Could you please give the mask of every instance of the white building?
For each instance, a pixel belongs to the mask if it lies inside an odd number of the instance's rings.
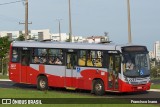
[[[61,41],[65,42],[65,41],[69,40],[69,35],[68,35],[65,33],[60,33],[62,34],[57,33],[53,33],[52,35],[51,33],[51,39],[54,41]],[[81,36],[72,36],[72,42],[83,42],[84,38]]]
[[[28,39],[30,38],[39,39],[37,40],[51,39],[51,37],[50,30],[48,29],[43,29],[41,30],[30,30],[29,33],[29,37],[27,37]],[[0,37],[8,36],[11,38],[9,39],[15,40],[16,39],[21,35],[25,33],[25,31],[0,31]]]
[[[57,33],[53,33],[52,35],[51,33],[51,39],[54,41],[66,41],[68,36],[66,33],[60,33],[62,34]]]
[[[156,41],[154,44],[154,56],[156,59],[156,60],[160,61],[160,41]]]
[[[0,37],[1,37],[9,36],[9,38],[14,40],[15,39],[19,37],[21,34],[22,36],[22,31],[0,31]]]
[[[109,37],[107,36],[94,36],[86,38],[89,44],[90,43],[98,43],[102,42],[109,41]]]
[[[51,39],[51,34],[49,29],[43,29],[41,30],[31,30],[29,33],[30,38],[36,39],[39,40]]]

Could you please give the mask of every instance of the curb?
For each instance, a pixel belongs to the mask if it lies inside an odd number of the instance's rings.
[[[10,81],[12,80],[6,79],[0,79],[0,81]]]
[[[160,92],[160,89],[149,89],[151,90],[147,90],[149,91]]]

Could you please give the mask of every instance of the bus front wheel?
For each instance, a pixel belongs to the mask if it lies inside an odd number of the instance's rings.
[[[104,95],[105,91],[104,88],[104,84],[102,80],[98,79],[96,80],[95,80],[93,84],[93,88],[95,95],[101,96]]]
[[[46,77],[44,76],[39,76],[37,80],[37,88],[40,90],[47,90],[48,88],[48,81]]]

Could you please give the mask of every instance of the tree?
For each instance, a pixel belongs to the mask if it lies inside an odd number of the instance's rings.
[[[160,70],[160,66],[156,66],[152,68],[151,69],[151,77],[155,77],[154,78],[159,76]]]
[[[5,56],[9,53],[9,49],[11,41],[9,41],[9,37],[7,36],[5,37],[1,37],[0,40],[0,58],[7,57]]]
[[[25,39],[24,34],[21,34],[17,39],[17,41],[25,41]]]
[[[3,68],[7,68],[7,63],[9,59],[9,49],[11,41],[9,41],[9,37],[7,36],[3,37],[0,37],[0,69],[1,73],[6,74],[7,74],[7,70]]]

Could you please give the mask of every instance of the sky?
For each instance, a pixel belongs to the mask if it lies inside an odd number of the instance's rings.
[[[110,40],[117,44],[123,44],[128,43],[128,31],[127,8],[127,0],[71,0],[72,27],[72,31],[73,35],[82,36],[84,37],[98,35],[104,35],[104,32],[108,32]],[[156,41],[160,40],[160,0],[130,0],[131,16],[131,22],[132,40],[133,44],[138,44],[147,46],[149,50],[153,50],[153,46]],[[33,22],[29,27],[30,30],[35,29],[50,29],[52,33],[58,33],[58,21],[55,19],[62,19],[61,24],[61,32],[68,33],[69,31],[68,5],[68,0],[29,0],[29,22]],[[0,5],[0,31],[9,30],[23,30],[25,25],[19,25],[19,22],[24,22],[25,7],[23,2],[19,2],[12,4],[4,5]],[[0,0],[0,4],[17,1],[18,0]]]

